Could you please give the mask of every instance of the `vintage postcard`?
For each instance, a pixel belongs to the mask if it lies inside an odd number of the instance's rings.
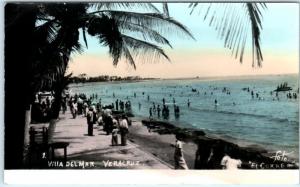
[[[76,172],[71,176],[75,182],[77,177],[86,172],[98,175],[115,172],[109,176],[126,176],[134,171],[137,182],[144,177],[158,176],[157,183],[169,183],[158,177],[168,175],[168,182],[217,184],[228,183],[298,183],[299,167],[299,3],[243,2],[75,2],[49,2],[7,2],[3,5],[4,15],[4,25],[5,127],[4,169],[7,183],[20,183],[25,180],[18,172],[36,172],[26,179],[39,181],[42,174],[49,172],[59,175]],[[123,183],[112,178],[110,183]],[[183,180],[186,175],[195,179]],[[210,178],[196,181],[206,175]],[[105,183],[104,177],[97,182]],[[48,181],[46,176],[42,182]]]

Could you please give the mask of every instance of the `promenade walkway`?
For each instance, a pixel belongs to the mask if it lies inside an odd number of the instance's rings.
[[[67,150],[67,169],[83,169],[81,168],[90,169],[170,169],[170,166],[166,163],[147,152],[138,148],[139,146],[127,140],[127,146],[111,146],[111,135],[106,135],[101,126],[94,125],[94,136],[87,136],[87,127],[86,118],[82,116],[77,116],[77,118],[73,119],[70,113],[66,112],[56,124],[52,139],[52,142],[68,142],[70,143]],[[59,157],[63,157],[63,150],[59,149],[55,151],[55,155]],[[55,170],[61,166],[54,163],[49,162],[50,168],[54,166]]]

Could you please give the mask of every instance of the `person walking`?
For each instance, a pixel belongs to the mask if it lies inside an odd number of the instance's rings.
[[[106,124],[106,132],[108,136],[112,131],[113,125],[113,118],[111,114],[109,114],[107,118],[107,121],[105,122]]]
[[[119,107],[119,103],[118,98],[115,102],[116,109],[118,112]]]
[[[90,107],[88,112],[87,115],[88,130],[88,136],[93,136],[93,121],[94,123],[93,117],[94,119],[93,109],[94,108]]]
[[[97,112],[96,107],[93,103],[92,107],[93,111],[92,109],[93,115],[93,124],[96,124],[97,122]]]
[[[183,156],[182,143],[176,136],[175,148],[174,157],[175,165],[175,169],[188,169],[186,162]]]
[[[120,122],[120,128],[121,140],[121,144],[122,146],[126,146],[127,144],[127,135],[129,131],[128,128],[128,123],[126,119],[126,117],[123,113],[122,118],[122,120]]]
[[[118,121],[117,119],[113,119],[113,125],[112,129],[113,127],[112,134],[112,146],[117,146],[118,144],[118,131],[119,133],[118,126]]]

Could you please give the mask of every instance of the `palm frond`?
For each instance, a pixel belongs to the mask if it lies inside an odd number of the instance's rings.
[[[54,41],[57,33],[57,29],[59,29],[55,26],[55,22],[54,20],[50,20],[50,21],[45,22],[42,24],[36,27],[35,33],[36,41],[42,45],[44,44],[42,43],[50,43]]]
[[[34,87],[37,91],[43,89],[50,89],[56,82],[60,81],[61,78],[64,74],[66,70],[67,66],[66,60],[62,56],[58,49],[56,50],[49,50],[52,49],[49,44],[48,46],[44,47],[43,50],[45,51],[40,51],[36,58],[39,60],[35,61],[34,67],[33,70],[34,85],[35,83]]]
[[[165,16],[170,17],[169,12],[168,4],[167,3],[163,3],[163,14],[164,12]]]
[[[125,34],[128,33],[134,33],[134,35],[137,35],[144,39],[142,40],[151,41],[149,42],[153,41],[159,44],[163,44],[167,45],[172,48],[171,44],[170,44],[169,40],[156,31],[150,28],[145,25],[140,25],[129,22],[123,22],[119,24],[118,23],[119,30],[125,32]]]
[[[249,17],[251,21],[252,35],[252,47],[253,59],[252,66],[254,66],[254,59],[256,56],[256,61],[259,67],[260,65],[261,67],[261,62],[263,59],[263,58],[260,46],[260,29],[262,29],[261,18],[261,14],[258,5],[254,3],[247,3],[247,8],[249,13]]]
[[[119,31],[117,22],[112,18],[109,18],[109,17],[105,15],[100,15],[102,16],[93,16],[90,20],[88,27],[88,32],[90,35],[98,37],[99,41],[99,43],[105,46],[109,46],[109,52],[113,59],[113,64],[117,64],[121,56],[122,46],[122,41],[121,34]]]
[[[241,64],[243,61],[244,52],[247,41],[248,32],[252,32],[251,36],[252,40],[252,66],[256,65],[260,67],[263,59],[261,48],[260,36],[260,32],[262,29],[262,14],[261,10],[266,8],[265,3],[213,3],[207,4],[195,3],[191,3],[189,7],[191,8],[193,12],[196,7],[201,6],[206,8],[206,11],[204,13],[204,20],[209,20],[209,25],[215,28],[217,32],[218,38],[224,41],[224,47],[230,49],[233,56],[235,53],[235,58],[237,58],[239,54],[239,60]]]
[[[189,9],[190,7],[192,9],[190,13],[191,15],[195,9],[195,7],[199,4],[197,3],[190,3],[189,5]]]
[[[127,46],[127,44],[124,40],[122,48],[122,53],[125,58],[129,64],[133,66],[134,68],[135,69],[136,69],[136,65],[134,60]],[[116,65],[118,64],[113,64]]]
[[[91,6],[95,8],[97,10],[115,10],[119,8],[128,10],[137,9],[141,8],[142,9],[156,13],[160,13],[160,11],[151,3],[141,3],[123,2],[114,3],[112,2],[104,2],[102,3],[91,3]]]
[[[83,39],[87,48],[88,48],[88,45],[86,36],[86,32],[85,27],[82,27],[82,29]]]
[[[119,11],[108,11],[106,12],[102,12],[110,16],[115,19],[118,23],[122,24],[128,22],[138,25],[145,25],[150,28],[162,34],[166,34],[170,35],[170,33],[175,34],[181,36],[188,36],[188,38],[190,38],[194,39],[194,38],[190,31],[182,24],[170,17],[167,17],[161,14],[151,13],[139,13],[135,12]]]
[[[83,53],[84,50],[82,46],[78,40],[77,42],[73,44],[72,48],[72,52],[75,52],[79,54]]]
[[[130,57],[129,60],[130,64],[135,64],[133,60],[132,56],[138,57],[142,57],[142,61],[153,62],[157,61],[162,56],[169,61],[170,61],[169,57],[166,55],[163,49],[156,45],[145,41],[134,38],[130,36],[124,35],[122,35],[123,45],[123,51],[122,51],[125,55],[125,57],[129,56]],[[127,56],[129,49],[131,49],[133,55],[128,55]],[[124,50],[125,47],[125,52]]]

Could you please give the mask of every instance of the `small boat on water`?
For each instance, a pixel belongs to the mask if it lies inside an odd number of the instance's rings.
[[[277,89],[273,90],[277,92],[282,91],[289,91],[293,89],[287,85],[289,84],[286,82],[284,82],[284,83],[277,86]]]

